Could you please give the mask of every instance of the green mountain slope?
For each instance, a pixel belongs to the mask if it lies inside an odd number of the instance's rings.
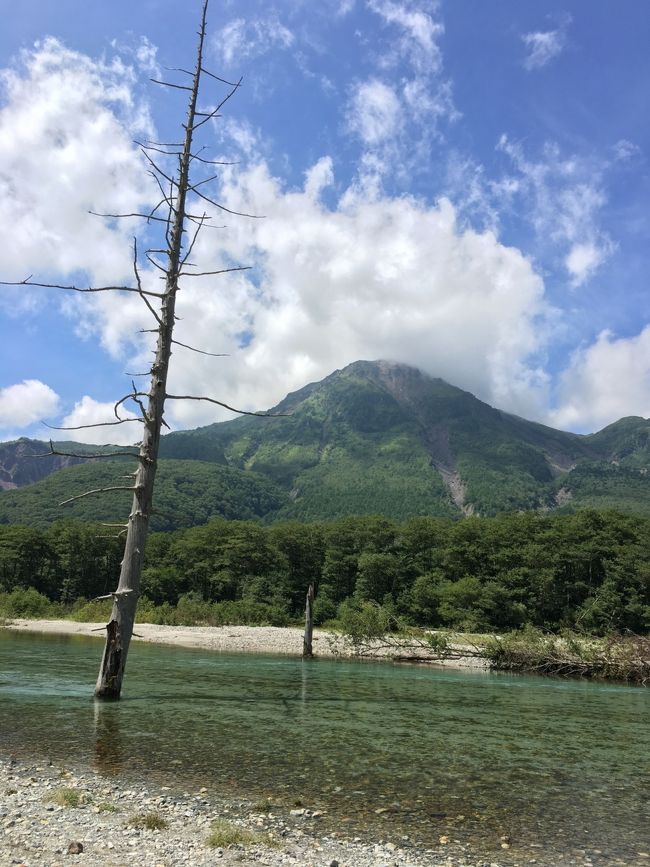
[[[201,524],[216,516],[234,519],[260,519],[281,509],[288,498],[272,481],[255,473],[246,473],[226,467],[199,461],[161,460],[157,477],[152,526],[153,530],[165,530]],[[62,501],[85,491],[117,486],[128,486],[132,481],[124,475],[133,468],[128,460],[120,461],[107,460],[64,469],[33,485],[0,494],[0,523],[46,526],[65,517],[100,522],[125,522],[130,510],[132,496],[129,491],[112,491],[99,495],[91,495],[61,507]]]
[[[650,515],[650,420],[625,418],[589,437],[563,432],[496,410],[468,393],[407,366],[386,362],[357,362],[287,396],[275,409],[276,417],[243,417],[193,430],[168,434],[162,441],[158,528],[204,522],[211,515],[261,518],[267,521],[283,518],[307,520],[328,519],[350,514],[381,514],[400,520],[414,515],[455,516],[526,510],[570,510],[584,506],[609,507]],[[0,492],[0,521],[45,523],[61,515],[54,504],[106,478],[122,471],[97,462],[61,471],[23,490]],[[128,495],[117,494],[110,500],[82,500],[70,507],[74,515],[95,520],[119,511],[122,518],[128,509]]]

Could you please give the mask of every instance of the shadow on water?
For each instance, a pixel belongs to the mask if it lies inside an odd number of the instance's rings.
[[[18,636],[0,631],[0,739],[4,749],[86,767],[127,782],[146,781],[185,790],[206,786],[214,794],[254,800],[271,797],[274,804],[292,806],[295,801],[327,811],[327,821],[354,834],[409,835],[412,841],[435,846],[443,833],[502,861],[538,858],[540,844],[562,865],[578,848],[590,851],[593,862],[634,864],[648,820],[649,764],[646,750],[649,692],[623,686],[325,660],[309,662],[281,657],[218,654],[152,645],[133,646],[123,702],[99,704],[90,699],[101,650],[93,640]],[[499,850],[502,834],[513,839],[510,853]]]

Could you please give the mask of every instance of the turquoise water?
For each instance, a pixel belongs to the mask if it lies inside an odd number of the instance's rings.
[[[475,851],[511,863],[583,863],[585,851],[594,864],[650,863],[637,854],[649,850],[650,754],[648,748],[650,693],[642,688],[528,677],[446,671],[412,666],[213,653],[135,643],[131,650],[123,700],[115,704],[96,704],[91,697],[101,649],[100,640],[18,634],[0,630],[0,749],[4,752],[94,768],[103,774],[154,782],[183,790],[206,786],[212,794],[257,799],[269,797],[288,808],[299,800],[304,806],[328,811],[325,821],[354,835],[368,833],[388,839],[407,834],[412,842],[437,846],[441,834],[471,845]],[[511,837],[511,850],[500,849],[500,836]]]

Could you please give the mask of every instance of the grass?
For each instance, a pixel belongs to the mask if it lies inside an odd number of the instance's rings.
[[[54,790],[45,797],[46,801],[62,807],[77,808],[82,805],[83,801],[81,792],[74,788],[62,787]]]
[[[118,812],[118,808],[113,804],[106,801],[104,801],[97,804],[97,809],[101,812],[113,813]]]
[[[244,846],[264,844],[271,845],[269,837],[249,830],[233,824],[225,820],[218,819],[211,822],[211,830],[207,840],[207,845],[214,848],[227,848],[233,846]]]
[[[153,811],[151,812],[134,814],[129,820],[128,824],[133,827],[140,829],[155,830],[162,830],[168,827],[167,821],[157,812]]]

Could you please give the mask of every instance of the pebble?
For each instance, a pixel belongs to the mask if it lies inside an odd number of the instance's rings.
[[[468,859],[468,854],[447,836],[439,838],[445,852],[426,850],[402,836],[397,843],[389,840],[374,842],[359,837],[347,838],[340,828],[337,832],[324,831],[324,811],[303,808],[283,809],[275,805],[272,813],[262,815],[249,803],[209,797],[206,787],[193,794],[177,792],[169,785],[154,791],[151,785],[125,789],[89,770],[75,771],[3,758],[0,753],[0,792],[13,794],[0,800],[0,864],[34,867],[65,867],[74,864],[102,867],[136,864],[140,867],[208,867],[215,864],[269,867],[482,867],[486,861]],[[217,817],[271,839],[272,847],[257,842],[245,847],[210,848],[207,844],[210,824]],[[137,829],[128,824],[134,813],[158,813],[168,825],[160,830]],[[74,788],[81,795],[78,807],[62,807],[46,799],[60,788]],[[111,803],[117,810],[105,809]]]

